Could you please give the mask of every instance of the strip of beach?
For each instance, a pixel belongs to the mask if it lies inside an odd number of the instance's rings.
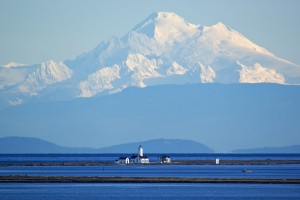
[[[76,176],[0,176],[0,182],[3,183],[244,183],[267,184],[300,184],[300,179],[262,179],[240,178],[189,178],[167,177],[100,177],[94,176],[96,177]]]

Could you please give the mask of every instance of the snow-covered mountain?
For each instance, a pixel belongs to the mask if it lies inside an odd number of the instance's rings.
[[[292,63],[276,57],[265,49],[255,44],[236,31],[221,23],[211,26],[196,25],[189,23],[174,13],[160,12],[151,15],[121,38],[114,38],[101,43],[92,50],[82,54],[72,60],[60,61],[48,61],[37,65],[12,67],[8,65],[0,67],[0,100],[3,108],[4,104],[16,105],[32,100],[59,100],[83,97],[91,97],[100,95],[117,93],[128,87],[134,86],[139,87],[145,87],[155,85],[174,84],[209,83],[215,82],[222,83],[257,83],[268,82],[282,84],[300,84],[300,67]]]
[[[18,66],[18,68],[9,68],[1,69],[0,76],[3,79],[1,83],[0,88],[3,92],[0,97],[5,100],[11,105],[21,104],[25,101],[30,99],[30,97],[38,96],[44,90],[48,88],[53,85],[56,87],[60,83],[71,78],[74,72],[66,66],[63,62],[48,61],[39,65],[29,66]]]

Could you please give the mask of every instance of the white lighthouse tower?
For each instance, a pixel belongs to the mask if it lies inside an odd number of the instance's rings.
[[[139,157],[143,157],[143,149],[141,145],[140,144],[138,151],[138,153]]]
[[[130,163],[137,163],[142,164],[149,163],[149,158],[143,154],[143,149],[141,145],[140,145],[138,149],[138,155],[132,155],[130,158]]]

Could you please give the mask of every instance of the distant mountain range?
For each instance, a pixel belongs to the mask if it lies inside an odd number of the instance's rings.
[[[170,139],[154,139],[156,140],[152,140],[140,142],[130,143],[118,145],[113,146],[99,149],[102,152],[116,153],[125,152],[137,152],[137,146],[142,145],[145,151],[145,152],[152,153],[213,153],[214,151],[208,147],[192,140]]]
[[[6,154],[43,153],[136,153],[139,145],[143,146],[145,153],[211,153],[214,151],[204,145],[191,140],[161,139],[151,140],[132,143],[122,144],[114,146],[102,148],[83,148],[65,147],[61,146],[39,139],[35,138],[19,137],[5,137],[0,139],[0,154]]]
[[[300,67],[288,61],[278,58],[271,53],[247,39],[243,35],[222,23],[218,23],[212,26],[207,26],[188,23],[182,17],[170,12],[159,12],[152,14],[136,26],[121,38],[115,38],[102,42],[90,51],[82,54],[72,60],[58,61],[49,60],[39,64],[29,66],[14,62],[9,63],[0,67],[0,109],[6,106],[38,101],[53,101],[68,100],[83,97],[87,98],[101,95],[117,93],[129,87],[144,87],[156,85],[176,84],[211,83],[267,83],[290,84],[300,84]]]
[[[0,138],[0,153],[4,154],[17,153],[15,154],[22,153],[97,153],[96,149],[88,148],[80,148],[66,147],[60,146],[50,142],[36,138],[20,137],[3,137],[5,138]]]
[[[300,153],[300,145],[294,145],[292,146],[274,147],[266,147],[260,148],[242,149],[234,150],[233,153]]]
[[[137,142],[123,144],[102,148],[91,148],[69,147],[60,146],[50,142],[40,139],[36,138],[20,137],[5,137],[0,139],[0,154],[20,154],[31,153],[40,154],[59,153],[57,154],[66,153],[132,153],[136,153],[139,145],[143,146],[145,153],[214,153],[214,151],[208,147],[200,143],[191,140],[171,139],[159,139]],[[232,151],[232,153],[300,153],[300,145],[293,145],[295,146],[273,147],[258,148],[244,149],[240,149]]]

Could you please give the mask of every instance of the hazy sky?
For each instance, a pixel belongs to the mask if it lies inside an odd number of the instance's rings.
[[[212,25],[220,21],[239,32],[255,43],[265,48],[277,56],[300,65],[300,28],[299,24],[300,16],[300,0],[180,0],[107,0],[103,1],[99,0],[0,0],[0,65],[13,61],[29,64],[39,63],[48,60],[65,60],[76,56],[95,47],[100,41],[105,40],[113,36],[121,37],[138,23],[154,12],[161,11],[172,11],[185,18],[187,22],[204,25]]]

